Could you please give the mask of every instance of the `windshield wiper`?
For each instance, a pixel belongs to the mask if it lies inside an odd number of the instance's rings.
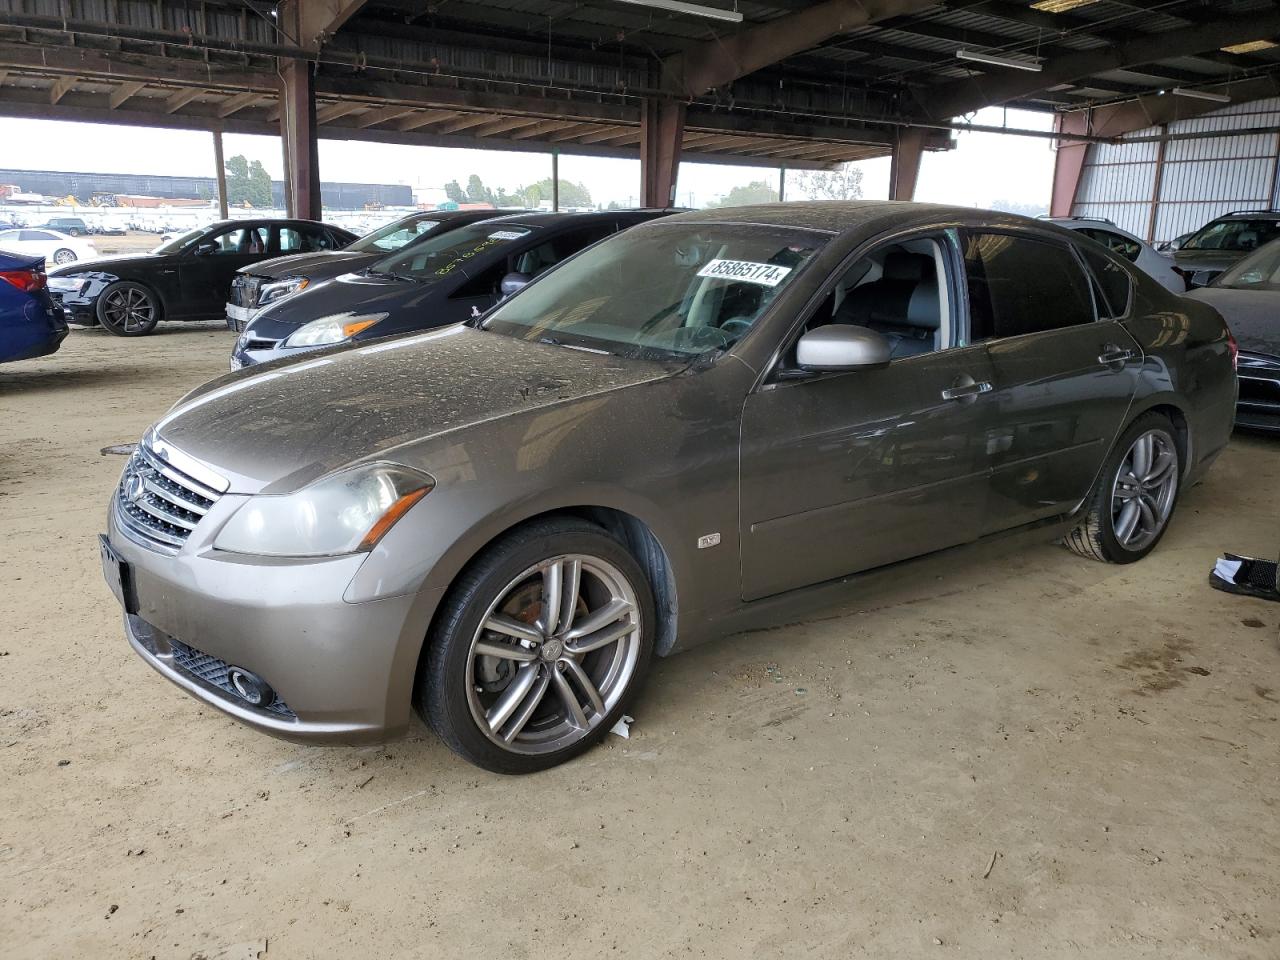
[[[383,271],[367,268],[365,271],[366,276],[387,278],[409,282],[419,282],[419,278],[410,275],[398,273],[393,271]]]

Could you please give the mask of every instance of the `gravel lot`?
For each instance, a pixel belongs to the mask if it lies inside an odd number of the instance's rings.
[[[532,778],[498,778],[457,761],[421,726],[406,740],[370,749],[299,747],[254,734],[174,689],[131,654],[100,571],[94,538],[123,461],[99,448],[133,440],[191,386],[226,369],[230,334],[210,326],[170,324],[138,341],[77,329],[55,357],[0,367],[0,838],[0,950],[6,958],[488,957],[913,957],[1268,958],[1280,954],[1280,606],[1212,592],[1204,577],[1221,549],[1273,555],[1280,547],[1280,441],[1238,437],[1203,485],[1185,493],[1169,535],[1149,560],[1127,569],[1086,562],[1053,545],[985,548],[901,571],[901,582],[799,623],[726,639],[656,665],[628,741],[615,737],[574,764]]]

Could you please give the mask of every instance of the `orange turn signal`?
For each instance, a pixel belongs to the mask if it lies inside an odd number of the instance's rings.
[[[370,551],[385,534],[410,508],[429,493],[433,487],[428,486],[407,493],[396,500],[377,522],[372,526],[359,545],[358,551]]]

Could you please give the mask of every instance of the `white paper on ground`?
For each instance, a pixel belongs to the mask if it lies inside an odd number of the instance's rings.
[[[1214,572],[1220,578],[1229,582],[1235,582],[1235,577],[1242,565],[1241,561],[1234,561],[1223,558],[1219,558],[1215,565]]]
[[[628,715],[623,715],[611,729],[610,732],[625,739],[629,739],[629,725],[634,721],[632,717]]]

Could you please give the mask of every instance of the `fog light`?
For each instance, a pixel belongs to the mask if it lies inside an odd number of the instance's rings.
[[[265,681],[250,672],[237,667],[231,667],[227,676],[233,689],[240,697],[253,706],[266,708],[271,705],[275,698],[274,692]]]

